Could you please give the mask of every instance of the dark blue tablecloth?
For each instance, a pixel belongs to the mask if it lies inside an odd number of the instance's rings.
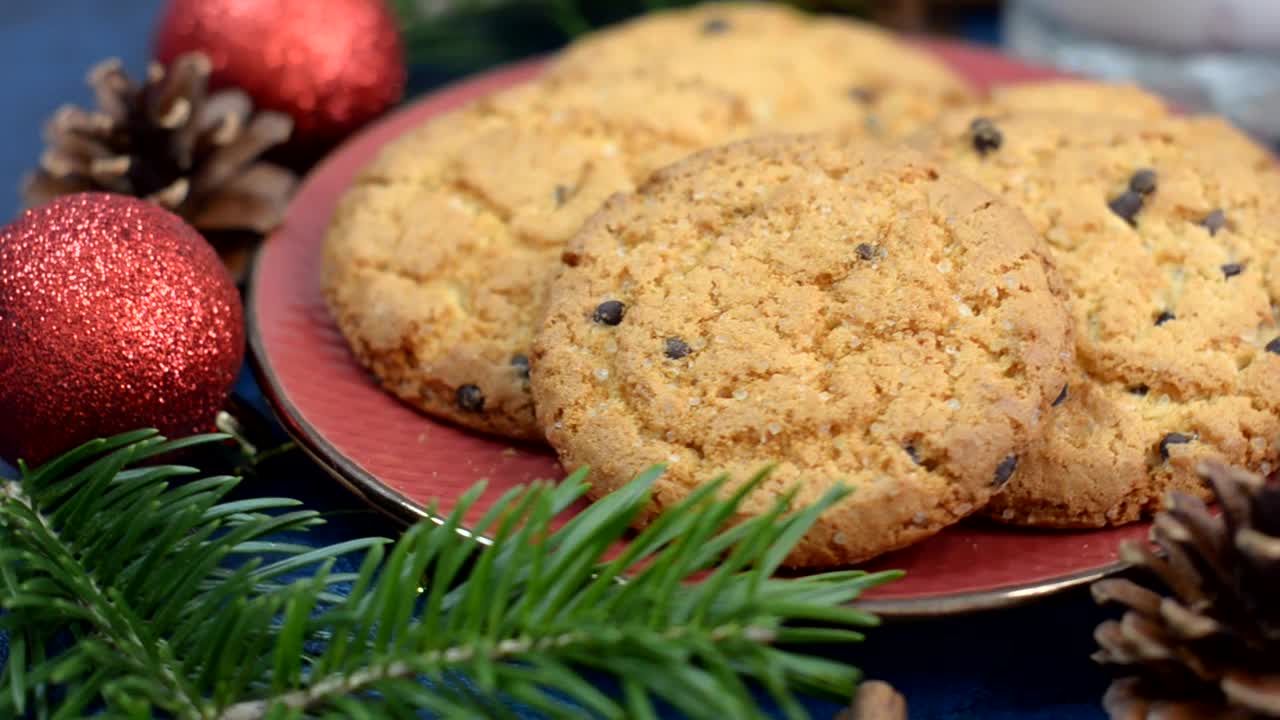
[[[889,680],[909,698],[912,718],[939,720],[946,718],[1079,720],[1104,717],[1098,702],[1107,680],[1090,662],[1092,628],[1106,615],[1081,590],[1022,609],[934,622],[886,627],[873,631],[865,644],[846,651],[871,676]],[[41,147],[40,126],[60,104],[90,102],[83,80],[88,67],[107,56],[120,56],[135,73],[143,67],[151,27],[162,0],[0,0],[0,69],[5,95],[0,111],[0,212],[7,221],[17,210],[17,186],[22,173],[36,161]],[[359,509],[359,503],[320,470],[300,462],[246,490],[254,494],[294,496],[321,510]],[[314,542],[330,542],[358,535],[390,531],[384,522],[369,512],[339,518],[312,534]],[[442,75],[431,68],[417,68],[413,92],[422,92]],[[240,394],[261,402],[252,377],[246,372],[239,385]],[[838,709],[835,704],[813,701],[814,718],[830,717]],[[991,25],[979,23],[967,31],[980,38],[990,38]]]

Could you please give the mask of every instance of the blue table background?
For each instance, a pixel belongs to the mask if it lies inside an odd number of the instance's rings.
[[[1096,608],[1082,589],[1024,608],[942,621],[899,625],[873,630],[865,644],[843,650],[872,677],[888,680],[907,696],[913,719],[932,720],[959,718],[1075,720],[1104,717],[1098,702],[1108,681],[1088,658],[1093,649],[1092,630],[1110,611]],[[36,162],[42,147],[41,125],[60,104],[92,102],[83,78],[91,65],[105,57],[120,56],[134,74],[144,68],[152,25],[163,0],[0,0],[0,62],[8,98],[0,108],[0,222],[12,218],[18,210],[17,188],[22,174]],[[359,503],[325,474],[300,458],[244,491],[250,494],[295,497],[322,511],[363,510]],[[356,536],[392,532],[387,522],[372,513],[358,512],[340,517],[311,535],[313,542],[331,542]],[[421,94],[444,75],[432,68],[415,68],[411,93]],[[980,18],[965,28],[972,40],[989,41],[996,37],[994,25]],[[238,393],[256,403],[262,399],[247,368],[239,383]],[[839,709],[835,703],[811,701],[814,718],[829,718]]]

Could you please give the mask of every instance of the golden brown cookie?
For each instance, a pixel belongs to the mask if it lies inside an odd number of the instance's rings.
[[[1063,384],[1070,358],[1069,322],[1063,302],[1054,293],[1035,233],[1018,213],[972,183],[914,155],[848,145],[829,135],[757,138],[706,151],[661,171],[635,193],[613,197],[568,244],[533,355],[533,385],[539,417],[567,469],[590,465],[593,497],[600,498],[656,462],[669,467],[654,489],[653,514],[724,471],[739,483],[770,463],[777,466],[763,490],[747,500],[743,517],[768,509],[780,493],[796,487],[801,506],[846,481],[855,492],[821,519],[787,562],[794,566],[829,566],[857,562],[919,540],[976,511],[1017,471],[1020,456],[1040,433],[1041,416]]]
[[[1268,154],[1222,120],[1211,118],[1129,119],[1103,116],[1011,111],[985,120],[955,114],[915,142],[1022,209],[1046,240],[1069,288],[1080,367],[1050,417],[1043,446],[1020,466],[1018,479],[988,507],[990,515],[1010,523],[1057,527],[1090,527],[1128,523],[1156,510],[1168,489],[1206,495],[1195,471],[1198,461],[1212,457],[1266,473],[1275,467],[1280,429],[1280,348],[1275,311],[1280,295],[1280,212],[1280,173]]]
[[[553,72],[534,84],[503,92],[430,122],[388,146],[355,181],[335,215],[325,247],[324,286],[333,314],[357,357],[390,392],[423,411],[475,429],[516,438],[540,440],[527,383],[528,352],[546,283],[564,242],[611,193],[632,189],[654,170],[700,149],[760,132],[762,106],[776,101],[762,83],[756,93],[748,79],[752,70],[772,82],[809,88],[814,60],[845,65],[843,90],[830,85],[840,100],[822,109],[800,101],[780,104],[767,114],[787,125],[837,124],[853,118],[860,129],[866,103],[846,93],[860,77],[877,93],[891,81],[860,59],[870,48],[844,44],[835,24],[805,20],[804,43],[825,49],[818,54],[793,49],[794,65],[767,48],[781,39],[767,34],[743,35],[761,54],[753,61],[742,43],[735,67],[734,83],[724,86],[703,82],[696,74],[619,72],[586,79]],[[766,8],[733,11],[734,22],[750,24],[787,13]],[[890,94],[869,104],[921,102],[936,110],[935,95]],[[940,87],[956,81],[944,70],[940,70]]]
[[[573,82],[616,83],[638,76],[696,83],[736,97],[749,110],[758,132],[842,129],[858,137],[893,139],[926,123],[946,107],[955,106],[973,98],[968,84],[938,59],[874,25],[841,18],[812,15],[775,3],[707,3],[690,8],[651,13],[583,37],[555,58],[547,73]]]
[[[1134,84],[1080,79],[1061,79],[1004,85],[991,89],[990,104],[1002,110],[1024,112],[1061,112],[1098,114],[1145,119],[1158,119],[1170,116],[1170,109],[1164,99]]]
[[[539,83],[502,92],[430,122],[389,144],[359,175],[335,212],[325,243],[322,283],[331,311],[359,361],[393,394],[420,410],[474,429],[516,438],[540,439],[528,386],[528,354],[546,282],[565,241],[610,194],[630,189],[655,169],[748,128],[735,100],[701,89],[639,81],[615,86]]]

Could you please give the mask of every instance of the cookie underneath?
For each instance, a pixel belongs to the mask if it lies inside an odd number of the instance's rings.
[[[573,82],[592,84],[626,83],[639,76],[699,86],[735,98],[752,120],[756,133],[840,130],[857,139],[893,140],[928,123],[944,109],[970,102],[975,95],[967,82],[938,58],[874,24],[802,11],[777,3],[719,2],[646,14],[587,35],[571,45],[551,62],[547,74]]]
[[[1052,112],[1083,113],[1140,119],[1158,119],[1170,116],[1170,109],[1164,99],[1133,84],[1077,79],[1061,79],[999,86],[992,89],[989,100],[992,106],[1007,111],[1048,113]]]
[[[359,362],[392,394],[421,411],[476,430],[519,439],[541,440],[528,383],[530,346],[548,281],[565,242],[612,193],[631,189],[653,170],[748,128],[732,100],[699,89],[640,82],[610,87],[537,83],[506,90],[425,123],[392,142],[359,174],[338,205],[324,242],[322,283],[330,311]]]
[[[1129,523],[1159,511],[1165,492],[1176,490],[1207,497],[1209,492],[1197,476],[1197,464],[1210,458],[1267,474],[1276,467],[1280,434],[1280,332],[1275,313],[1280,302],[1280,174],[1272,157],[1222,120],[1198,117],[1133,119],[1099,115],[1010,110],[990,117],[948,116],[914,143],[1018,206],[1043,235],[1068,287],[1080,366],[1049,417],[1043,444],[1023,462],[1017,480],[989,505],[988,514],[1008,523],[1051,527],[1082,528]],[[995,132],[1000,143],[988,143],[978,136]]]
[[[803,506],[841,483],[854,493],[824,515],[787,561],[796,567],[852,564],[920,540],[978,510],[1019,471],[1020,459],[1041,431],[1042,416],[1063,386],[1070,357],[1070,322],[1034,232],[1019,214],[971,182],[915,155],[852,146],[827,135],[756,138],[701,153],[661,171],[636,192],[613,197],[569,243],[534,350],[532,381],[538,417],[567,469],[590,465],[595,498],[617,488],[654,463],[668,466],[654,491],[650,517],[723,472],[739,483],[770,463],[776,467],[762,490],[745,502],[744,515],[762,512],[792,488]]]

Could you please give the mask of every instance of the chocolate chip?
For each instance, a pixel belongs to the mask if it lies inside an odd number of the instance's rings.
[[[1010,455],[1000,462],[995,471],[992,485],[997,488],[1004,486],[1012,476],[1016,469],[1018,462],[1018,456],[1016,455]]]
[[[554,191],[554,199],[557,207],[563,207],[568,200],[570,191],[567,185],[556,185]]]
[[[1275,354],[1280,354],[1280,337],[1277,337],[1267,343],[1265,347],[1265,351]]]
[[[876,99],[876,95],[875,91],[865,87],[852,87],[847,92],[849,98],[862,104],[870,104]]]
[[[530,377],[530,365],[529,358],[523,354],[516,354],[511,357],[510,363],[520,377],[527,379]]]
[[[978,153],[984,156],[1002,146],[1003,136],[1001,132],[989,118],[978,117],[970,123],[970,133],[973,146]]]
[[[908,444],[903,447],[904,450],[913,462],[915,465],[922,465],[922,459],[918,451],[914,445]]]
[[[1150,169],[1140,169],[1133,174],[1130,180],[1129,185],[1130,190],[1144,195],[1148,195],[1154,192],[1157,188],[1157,177],[1155,171]]]
[[[484,408],[485,402],[485,398],[482,391],[477,385],[471,384],[467,384],[459,387],[456,393],[456,400],[457,404],[462,410],[470,412],[481,412]]]
[[[1167,310],[1164,310],[1155,318],[1154,323],[1157,327],[1177,318],[1173,313]]]
[[[1194,438],[1190,435],[1174,432],[1165,435],[1161,440],[1159,444],[1159,451],[1162,458],[1166,460],[1169,458],[1169,454],[1168,449],[1170,445],[1190,443]]]
[[[1060,392],[1056,398],[1052,403],[1052,406],[1058,406],[1067,400],[1069,386],[1065,383]]]
[[[665,341],[665,347],[664,354],[671,359],[680,359],[688,356],[691,352],[690,346],[681,339],[674,337],[668,337]]]
[[[1128,190],[1108,202],[1108,207],[1117,215],[1131,225],[1136,225],[1135,219],[1143,204],[1143,195],[1133,190]]]
[[[1225,214],[1222,209],[1215,209],[1203,218],[1199,224],[1208,230],[1211,236],[1216,235],[1217,232],[1226,226],[1227,222]]]
[[[702,27],[702,33],[708,35],[720,34],[726,32],[731,28],[730,23],[727,19],[721,18],[713,18],[706,21]]]
[[[856,246],[855,251],[859,258],[865,261],[869,261],[875,258],[876,254],[876,247],[867,243],[861,243]]]
[[[1242,273],[1244,269],[1243,265],[1239,263],[1229,263],[1221,266],[1221,269],[1224,275],[1224,278],[1230,278]]]
[[[597,323],[613,326],[620,324],[625,313],[625,306],[622,302],[615,300],[608,300],[599,304],[593,313],[592,320]]]
[[[1134,395],[1143,396],[1147,395],[1149,392],[1149,388],[1146,384],[1141,384],[1136,386],[1129,388],[1129,392]]]

